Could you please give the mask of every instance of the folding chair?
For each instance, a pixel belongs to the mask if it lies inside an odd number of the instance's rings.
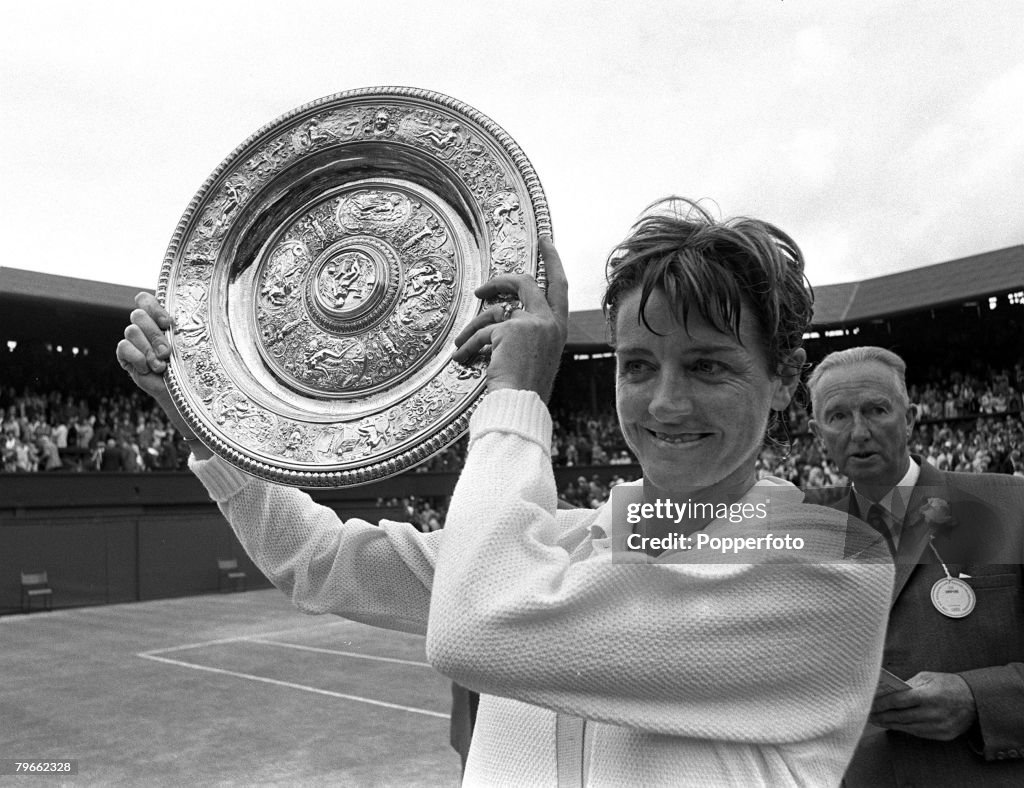
[[[39,598],[45,610],[52,610],[52,590],[49,585],[46,570],[39,572],[21,572],[21,594],[22,612],[30,613],[33,599]]]
[[[225,590],[233,584],[236,591],[244,591],[246,587],[246,580],[247,576],[245,572],[239,569],[237,559],[233,558],[229,559],[217,559],[218,570],[219,574],[219,590],[223,592]]]

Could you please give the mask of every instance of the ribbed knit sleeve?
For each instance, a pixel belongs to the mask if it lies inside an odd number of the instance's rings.
[[[549,456],[550,424],[544,404],[532,392],[498,391],[486,396],[471,421],[471,452],[453,498],[436,567],[427,641],[428,658],[437,669],[470,688],[591,719],[662,734],[703,739],[785,745],[841,732],[850,749],[863,726],[877,680],[893,576],[892,565],[817,561],[708,566],[680,563],[643,565],[611,563],[606,553],[577,559],[557,545],[556,492]],[[846,517],[820,507],[795,505],[786,508],[785,523],[795,529],[843,528]]]
[[[251,478],[218,458],[202,461],[191,458],[190,466],[224,514],[249,556],[273,584],[289,595],[298,608],[309,613],[333,613],[367,624],[421,634],[425,632],[429,606],[433,567],[442,532],[423,534],[410,524],[382,520],[378,526],[356,518],[342,522],[332,509],[316,504],[304,491]]]

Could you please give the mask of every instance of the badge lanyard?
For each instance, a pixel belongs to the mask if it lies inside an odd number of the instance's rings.
[[[933,584],[931,591],[931,599],[934,606],[940,613],[951,618],[964,618],[972,612],[976,603],[976,596],[971,586],[961,579],[952,577],[947,566],[943,561],[934,545],[934,537],[929,535],[929,545],[936,558],[942,567],[946,577],[940,579]]]

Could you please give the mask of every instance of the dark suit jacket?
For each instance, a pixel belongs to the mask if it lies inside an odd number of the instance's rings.
[[[923,670],[961,674],[974,693],[979,721],[970,732],[950,742],[928,740],[868,725],[845,779],[848,786],[967,786],[1024,786],[1024,524],[1024,479],[1007,475],[940,472],[919,458],[921,475],[911,495],[898,550],[893,599],[882,665],[904,680]],[[934,533],[934,547],[954,578],[965,574],[978,600],[972,613],[961,619],[948,618],[934,609],[930,594],[933,584],[946,575],[929,545],[929,533]],[[948,502],[952,510],[952,524],[942,527],[929,522],[922,509],[931,497]],[[859,517],[855,496],[847,494],[834,505]]]

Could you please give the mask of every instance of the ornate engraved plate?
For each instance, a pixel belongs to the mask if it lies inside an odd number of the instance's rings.
[[[460,438],[484,389],[484,360],[465,366],[452,361],[454,336],[485,306],[472,293],[482,282],[499,273],[528,273],[545,284],[537,249],[537,235],[551,232],[547,206],[539,180],[522,151],[500,127],[473,108],[447,96],[411,88],[387,87],[347,91],[300,107],[259,130],[232,153],[208,179],[182,216],[164,259],[157,294],[174,318],[168,388],[190,426],[213,451],[250,474],[291,485],[340,487],[366,483],[400,473]]]

